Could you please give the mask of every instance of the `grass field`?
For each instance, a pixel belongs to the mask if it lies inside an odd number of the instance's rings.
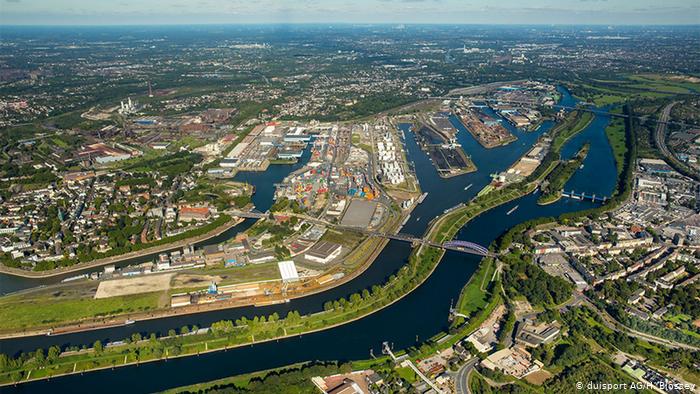
[[[689,315],[685,314],[676,314],[678,315],[673,315],[666,318],[665,320],[678,324],[682,322],[686,322],[692,319],[693,318]]]
[[[655,98],[668,97],[679,92],[672,89],[655,89],[653,85],[637,84],[641,86],[635,86],[635,84],[631,84],[627,81],[619,81],[615,88],[608,86],[585,84],[580,85],[588,90],[588,94],[583,99],[591,102],[597,106],[604,106],[616,104],[620,104],[631,98]]]
[[[0,300],[0,330],[19,330],[75,321],[89,317],[107,316],[114,314],[152,310],[157,308],[160,292],[102,299],[94,299],[90,297],[78,298],[64,298],[47,295],[32,296],[23,294],[4,297]]]
[[[411,383],[415,382],[418,378],[414,371],[409,367],[402,367],[400,368],[396,368],[396,371],[400,377]]]
[[[554,130],[558,132],[556,132],[551,148],[555,152],[559,152],[561,148],[567,141],[586,128],[593,121],[594,117],[591,112],[577,112]]]
[[[630,86],[666,92],[679,93],[684,94],[696,92],[700,92],[700,82],[695,82],[691,79],[685,79],[679,76],[673,75],[649,74],[638,74],[628,76],[628,79],[634,82]]]
[[[616,164],[618,176],[621,174],[623,168],[625,155],[626,155],[627,151],[624,120],[620,118],[614,118],[608,126],[605,131],[612,149]]]
[[[493,259],[488,258],[483,260],[478,269],[470,279],[468,283],[463,289],[458,300],[457,309],[460,313],[470,316],[477,311],[484,308],[488,304],[489,298],[489,294],[487,290],[487,286],[494,272],[495,266]]]

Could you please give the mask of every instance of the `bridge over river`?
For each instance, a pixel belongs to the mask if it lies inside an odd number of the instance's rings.
[[[400,233],[394,234],[376,232],[362,231],[368,235],[376,236],[399,241],[409,242],[413,244],[421,244],[459,252],[483,256],[496,256],[485,247],[476,243],[468,241],[456,240],[449,241],[441,244],[424,238],[420,238],[413,235]]]
[[[495,256],[485,247],[473,242],[458,240],[454,240],[443,243],[438,243],[425,238],[417,237],[411,234],[400,233],[394,234],[375,231],[354,227],[343,226],[331,223],[321,219],[313,218],[304,215],[299,217],[305,220],[341,230],[347,230],[360,232],[366,235],[379,237],[416,244],[421,244],[459,252],[483,256]],[[248,211],[234,210],[229,210],[227,213],[240,217],[252,219],[258,219],[268,217],[270,213],[265,213],[255,210]]]

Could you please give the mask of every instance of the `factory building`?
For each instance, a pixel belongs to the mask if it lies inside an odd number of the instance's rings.
[[[305,254],[305,258],[310,261],[323,264],[327,264],[336,258],[341,254],[342,250],[341,245],[326,241],[320,241],[310,248]]]

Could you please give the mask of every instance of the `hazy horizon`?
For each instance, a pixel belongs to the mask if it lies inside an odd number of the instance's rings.
[[[700,2],[693,0],[669,0],[660,5],[655,0],[642,0],[631,2],[620,0],[531,0],[526,3],[513,0],[504,0],[493,6],[486,1],[440,0],[359,0],[355,1],[337,0],[264,0],[253,3],[241,0],[216,1],[212,0],[199,0],[192,2],[181,0],[155,0],[147,2],[131,0],[110,1],[96,0],[88,3],[75,0],[0,0],[0,24],[4,26],[80,26],[252,24],[465,24],[492,25],[700,25]]]

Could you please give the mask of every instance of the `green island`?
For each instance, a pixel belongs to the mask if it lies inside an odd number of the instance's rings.
[[[548,176],[546,179],[546,183],[542,186],[542,193],[537,202],[539,205],[545,205],[553,203],[557,201],[561,198],[561,194],[565,184],[582,164],[586,157],[591,144],[586,143],[570,160],[560,162]]]

